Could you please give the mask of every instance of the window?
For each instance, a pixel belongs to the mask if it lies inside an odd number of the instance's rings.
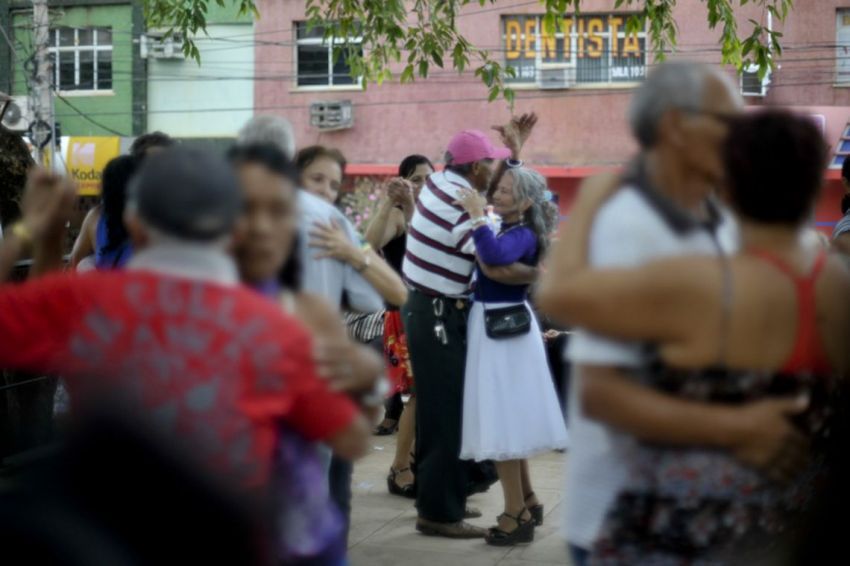
[[[61,27],[50,30],[52,46],[50,52],[54,70],[54,83],[59,91],[108,91],[112,89],[112,37],[111,28],[104,27],[96,28],[81,28]]]
[[[759,67],[752,65],[744,69],[740,76],[740,81],[741,93],[743,96],[756,97],[762,97],[766,96],[770,82],[770,71],[766,74],[764,79],[759,78]]]
[[[307,22],[297,22],[297,34],[296,60],[297,68],[297,86],[302,87],[325,87],[359,85],[361,81],[351,78],[350,73],[350,68],[347,62],[347,51],[342,49],[335,63],[333,51],[324,39],[325,28],[318,26],[308,30]],[[343,39],[334,39],[334,44],[356,44],[358,51],[362,52],[359,37]]]
[[[850,9],[837,10],[837,27],[836,58],[836,84],[850,85]]]
[[[627,34],[625,29],[630,14],[614,14],[578,15],[563,18],[563,26],[550,34],[544,30],[541,15],[508,15],[502,17],[503,42],[506,65],[515,69],[516,76],[509,82],[538,84],[542,88],[563,88],[576,84],[602,84],[633,83],[642,80],[646,75],[645,33]]]

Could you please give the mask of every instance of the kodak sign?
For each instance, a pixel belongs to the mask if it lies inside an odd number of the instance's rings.
[[[78,193],[82,196],[95,196],[100,194],[103,170],[108,162],[120,154],[120,137],[70,137],[66,155],[66,165],[68,174],[78,185]]]

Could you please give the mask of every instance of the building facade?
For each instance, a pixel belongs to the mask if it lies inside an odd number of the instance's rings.
[[[145,131],[144,108],[146,97],[146,85],[143,79],[144,66],[134,42],[143,30],[142,3],[116,0],[56,0],[49,2],[50,20],[50,54],[53,65],[55,92],[55,116],[62,134],[76,136],[132,136]],[[0,52],[0,77],[7,77],[6,84],[0,87],[15,96],[26,96],[31,79],[32,29],[32,2],[11,1],[0,4],[0,25],[11,31],[10,38],[15,48],[14,52],[2,41],[6,49]]]
[[[562,208],[567,209],[582,176],[599,169],[620,165],[636,152],[625,119],[630,94],[657,61],[647,50],[645,34],[631,35],[624,30],[628,9],[612,10],[610,0],[584,0],[581,15],[566,15],[562,32],[549,36],[540,24],[541,10],[537,2],[518,1],[469,6],[457,17],[457,25],[473,44],[490,51],[516,70],[516,113],[535,111],[541,119],[524,153],[525,159],[545,173],[561,195]],[[356,174],[389,174],[404,156],[417,152],[439,161],[452,134],[463,127],[485,129],[508,120],[512,110],[502,101],[487,103],[487,90],[473,74],[437,69],[430,78],[406,85],[391,82],[362,89],[347,77],[344,59],[332,62],[318,32],[305,29],[305,1],[280,2],[260,0],[255,57],[255,112],[284,115],[293,123],[299,146],[320,143],[340,148],[352,164],[349,171]],[[830,144],[837,144],[850,118],[850,2],[843,0],[799,0],[784,24],[773,27],[782,33],[783,55],[775,72],[764,83],[753,73],[744,74],[741,85],[749,106],[777,104],[811,114],[819,121]],[[709,30],[704,3],[682,2],[675,9],[679,41],[674,57],[716,63],[720,62],[719,31]],[[311,105],[350,101],[350,127],[330,131],[311,125]],[[831,184],[817,215],[825,228],[839,216],[837,203],[841,193],[834,170]],[[762,11],[748,6],[739,11],[740,32],[746,33],[749,18],[768,24]]]
[[[147,30],[144,50],[147,63],[147,123],[149,131],[162,130],[175,137],[194,139],[213,139],[232,138],[243,124],[253,115],[254,99],[254,37],[252,16],[239,14],[234,4],[222,7],[211,1],[208,11],[206,33],[197,35],[195,41],[200,53],[200,62],[183,57],[180,40],[162,40],[155,30]]]

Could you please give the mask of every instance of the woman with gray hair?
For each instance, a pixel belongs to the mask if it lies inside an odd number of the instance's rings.
[[[543,508],[532,489],[527,458],[542,452],[565,447],[567,438],[566,429],[548,365],[541,331],[527,302],[528,285],[506,285],[488,278],[480,265],[499,266],[520,262],[533,266],[539,263],[557,220],[557,209],[549,200],[545,177],[530,169],[515,166],[505,173],[492,197],[495,212],[501,217],[501,226],[496,228],[485,213],[486,199],[475,191],[466,191],[458,202],[471,216],[478,265],[476,271],[477,282],[468,323],[468,347],[465,377],[461,459],[495,460],[505,499],[504,512],[487,534],[486,541],[491,545],[506,546],[533,541],[535,527],[543,522]]]

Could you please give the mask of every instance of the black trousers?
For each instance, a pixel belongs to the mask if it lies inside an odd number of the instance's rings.
[[[388,398],[387,399],[384,404],[385,410],[384,418],[398,421],[401,417],[402,413],[404,409],[404,405],[401,393],[396,393]]]
[[[416,385],[417,402],[416,421],[417,505],[420,518],[439,522],[457,522],[464,518],[469,463],[460,460],[464,378],[466,358],[466,335],[468,304],[458,305],[457,300],[442,298],[435,299],[413,290],[402,312]],[[447,343],[443,344],[435,335],[435,300],[443,303],[442,320],[446,331]]]

